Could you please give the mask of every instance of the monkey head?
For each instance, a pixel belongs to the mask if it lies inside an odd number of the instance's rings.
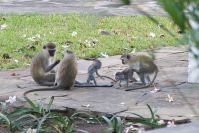
[[[96,59],[93,60],[93,63],[96,69],[100,69],[102,65],[102,62],[96,58]]]
[[[124,79],[124,74],[121,72],[116,72],[115,76],[115,80],[117,81],[121,81],[119,80]]]
[[[129,59],[130,59],[130,55],[129,54],[125,54],[123,55],[122,55],[120,59],[121,59],[122,63],[123,64],[127,64]]]
[[[48,43],[45,45],[43,47],[44,52],[46,52],[50,57],[54,57],[56,51],[56,47],[54,43],[48,42],[50,43]]]
[[[68,56],[75,56],[73,52],[69,50],[66,49],[63,53],[62,55],[63,57]]]

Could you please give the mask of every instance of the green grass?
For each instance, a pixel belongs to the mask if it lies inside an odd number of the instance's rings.
[[[163,46],[173,45],[177,42],[175,39],[152,22],[145,16],[113,17],[100,17],[88,15],[71,14],[63,15],[54,14],[52,15],[29,15],[20,16],[16,15],[0,16],[0,25],[5,24],[7,25],[7,28],[3,30],[0,30],[0,70],[15,68],[25,66],[30,63],[31,57],[41,49],[42,45],[50,41],[57,43],[58,58],[60,57],[60,53],[64,51],[63,45],[67,45],[69,49],[73,50],[78,57],[82,58],[99,57],[101,52],[105,52],[109,55],[121,54],[125,52],[129,52],[135,49],[138,51],[145,49],[158,47]],[[177,29],[169,19],[165,17],[155,17],[159,22],[161,24],[168,28],[174,34],[178,37],[180,36],[176,33]],[[98,29],[102,29],[107,31],[111,33],[111,35],[102,35],[97,32]],[[154,32],[157,36],[153,38],[148,36],[150,32]],[[3,55],[7,54],[12,58],[8,59],[3,59]],[[29,38],[36,36],[36,35],[40,35],[40,37],[36,37],[36,39],[31,41]],[[71,35],[73,31],[77,32],[76,36]],[[88,46],[88,43],[95,44],[94,46]],[[164,38],[159,36],[164,33]],[[15,63],[17,59],[19,62]]]

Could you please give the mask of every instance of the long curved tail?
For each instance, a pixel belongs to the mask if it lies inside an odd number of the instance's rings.
[[[113,85],[114,84],[108,85],[94,85],[85,84],[81,85],[74,85],[74,87],[112,87]]]
[[[23,96],[26,97],[27,97],[27,94],[32,92],[39,91],[51,91],[60,89],[60,88],[56,86],[54,87],[49,88],[45,88],[35,89],[29,90],[23,93]]]

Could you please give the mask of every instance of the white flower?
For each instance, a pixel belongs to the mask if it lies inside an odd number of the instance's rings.
[[[14,61],[15,63],[19,63],[19,62],[16,58]]]
[[[3,24],[1,25],[0,26],[0,30],[2,30],[6,29],[8,25],[7,24]]]
[[[37,39],[41,39],[41,35],[40,34],[36,34],[35,36],[27,38],[29,41],[33,41],[33,42],[37,40]]]
[[[35,129],[27,128],[29,129],[25,132],[28,133],[36,133],[37,131],[37,129]]]
[[[156,36],[154,32],[150,32],[149,34],[149,38],[150,37],[154,38]]]
[[[36,38],[41,38],[41,35],[39,34],[37,34],[33,37]]]
[[[165,124],[164,120],[161,120],[157,121],[158,125],[162,125]]]
[[[30,41],[34,41],[36,40],[32,37],[26,38]]]
[[[62,45],[61,47],[65,49],[66,49],[70,46],[66,45]]]
[[[166,101],[171,102],[173,102],[174,101],[172,95],[171,97],[168,93],[166,100]]]
[[[109,57],[107,53],[105,52],[101,52],[100,54],[101,56],[106,58]]]
[[[175,127],[176,126],[174,122],[175,121],[168,121],[167,126],[168,127]]]
[[[8,103],[12,103],[11,104],[15,102],[16,102],[16,96],[11,97],[13,96],[9,96],[9,99],[4,102]]]
[[[126,127],[124,131],[124,133],[129,133],[134,132],[132,133],[136,132],[134,133],[140,133],[144,132],[144,129],[143,128],[139,128],[135,127],[132,125],[130,127]]]
[[[156,88],[154,85],[154,89],[149,92],[154,93],[156,93],[162,90],[158,89],[160,88]]]
[[[134,53],[132,54],[136,53],[136,48],[135,48],[129,53]]]
[[[52,35],[54,35],[56,34],[52,32],[48,32]]]
[[[77,32],[75,31],[73,31],[71,35],[73,36],[73,37],[77,35]]]

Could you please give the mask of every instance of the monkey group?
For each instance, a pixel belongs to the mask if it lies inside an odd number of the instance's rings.
[[[101,75],[98,72],[102,65],[101,61],[97,59],[94,59],[92,64],[88,67],[88,75],[86,83],[81,83],[75,80],[78,72],[77,61],[75,54],[71,51],[67,50],[64,51],[64,55],[62,60],[57,60],[50,64],[50,59],[55,57],[56,45],[50,42],[43,46],[42,50],[33,58],[30,69],[31,75],[34,81],[38,84],[44,86],[52,86],[50,87],[30,90],[25,92],[24,96],[31,92],[38,91],[57,90],[60,89],[69,90],[73,87],[112,87],[114,84],[108,85],[98,85],[94,76],[95,74],[102,79],[107,78],[114,82],[118,82],[121,88],[121,81],[125,81],[127,86],[130,81],[136,84],[142,85],[142,86],[135,88],[126,89],[126,91],[134,90],[144,88],[151,86],[154,82],[158,73],[158,69],[156,65],[150,57],[142,55],[135,56],[131,54],[126,54],[121,56],[122,64],[127,64],[129,67],[120,72],[116,72],[114,80],[110,77]],[[136,79],[133,76],[136,72],[141,82],[142,83],[138,83]],[[151,81],[149,75],[154,73],[154,77]],[[57,70],[52,70],[56,67],[57,65]],[[92,83],[93,80],[94,86]]]

